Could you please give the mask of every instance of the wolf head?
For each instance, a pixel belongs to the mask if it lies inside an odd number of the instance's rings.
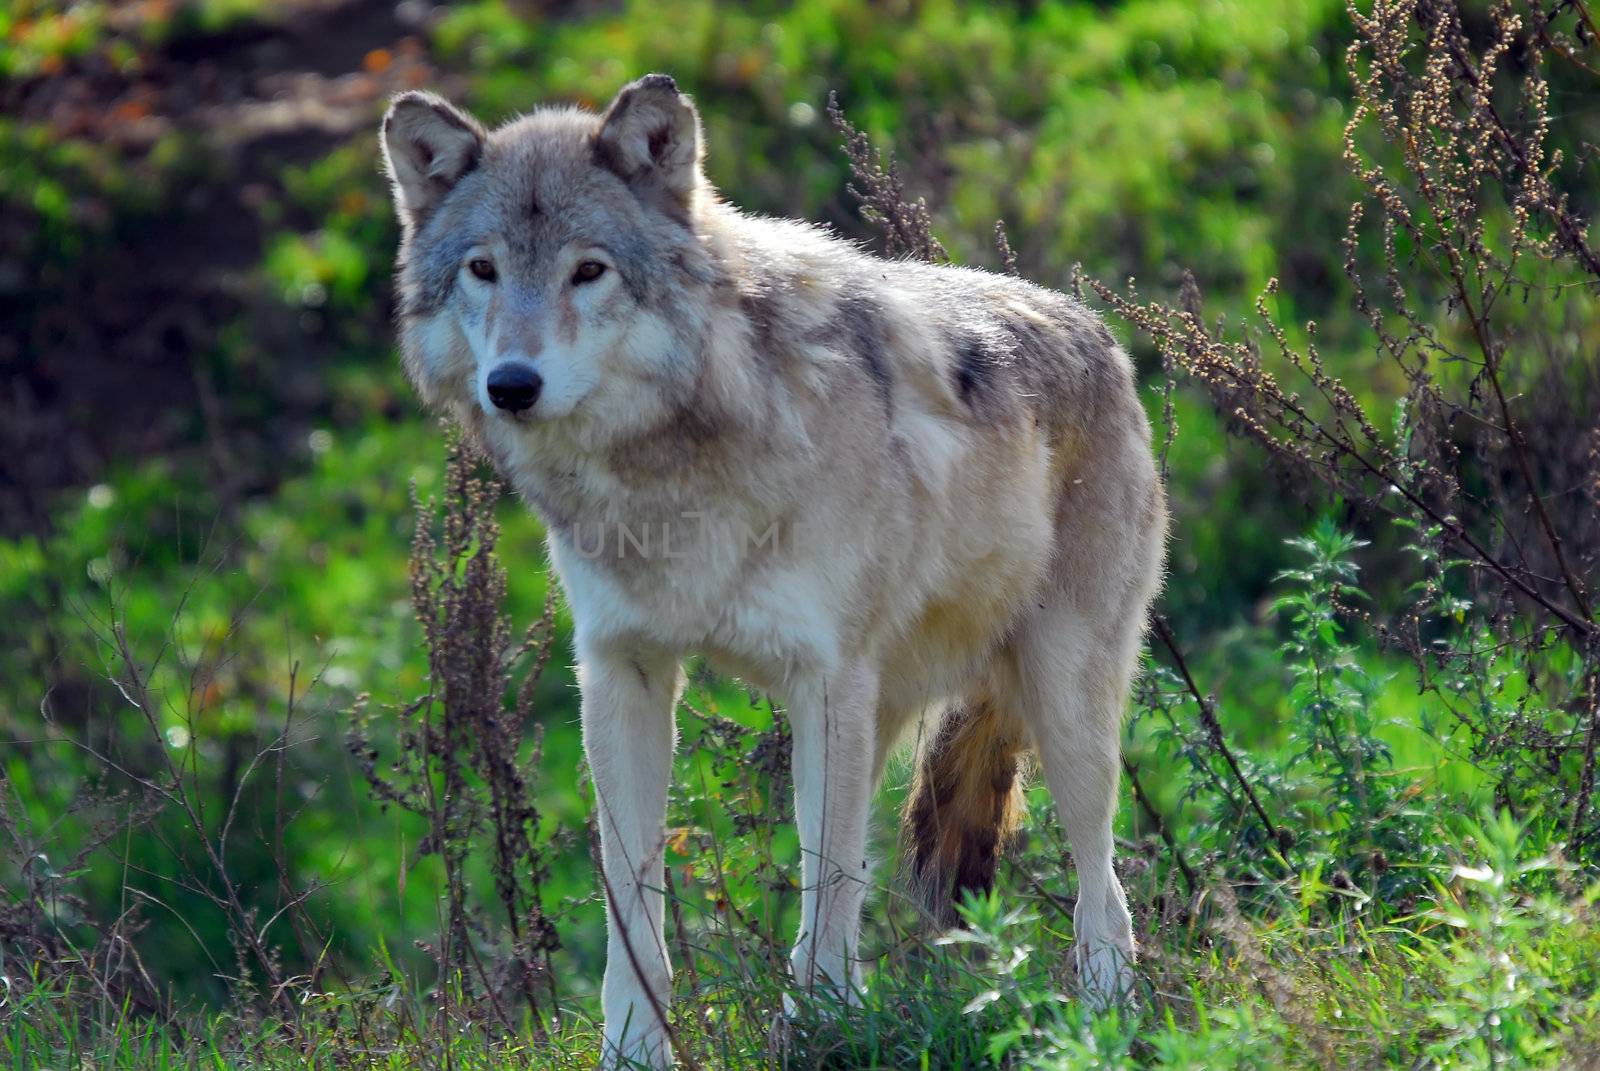
[[[715,261],[694,231],[697,204],[713,196],[702,175],[700,123],[693,105],[669,77],[657,73],[624,87],[602,116],[571,108],[538,110],[492,131],[435,95],[413,92],[397,97],[383,120],[381,142],[403,233],[398,276],[402,343],[407,371],[425,400],[453,411],[469,425],[494,430],[496,439],[563,425],[591,443],[641,433],[666,420],[694,389],[708,292],[719,276]]]

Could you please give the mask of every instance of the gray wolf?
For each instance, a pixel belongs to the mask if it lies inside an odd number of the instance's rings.
[[[403,231],[398,267],[399,323],[405,365],[421,396],[464,426],[547,524],[550,556],[573,612],[585,747],[595,786],[610,939],[602,989],[605,1058],[667,1066],[670,963],[663,935],[663,827],[684,658],[691,652],[771,693],[788,712],[802,861],[802,925],[791,956],[795,984],[850,1000],[861,991],[856,932],[870,877],[866,848],[869,799],[897,740],[919,738],[918,772],[903,823],[909,869],[942,918],[961,890],[987,888],[1019,812],[1019,762],[1034,752],[1073,848],[1080,886],[1074,915],[1076,968],[1087,996],[1103,1004],[1131,982],[1132,921],[1112,862],[1121,718],[1163,559],[1167,515],[1129,360],[1094,314],[1062,294],[978,270],[882,260],[812,225],[750,216],[721,200],[703,172],[701,121],[669,76],[651,75],[624,87],[603,114],[544,107],[492,131],[436,96],[411,92],[393,100],[380,136]]]

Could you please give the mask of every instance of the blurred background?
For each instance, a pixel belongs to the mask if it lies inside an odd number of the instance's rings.
[[[546,102],[602,107],[621,84],[647,71],[668,71],[699,103],[712,181],[745,210],[817,220],[868,242],[826,98],[894,156],[955,261],[998,268],[994,223],[1003,219],[1020,272],[1065,290],[1078,263],[1088,277],[1173,299],[1192,271],[1208,316],[1246,314],[1271,277],[1268,311],[1289,326],[1315,320],[1322,360],[1380,413],[1407,389],[1353,303],[1341,242],[1356,185],[1341,161],[1352,102],[1343,56],[1355,31],[1339,0],[1019,0],[1007,3],[811,0],[788,4],[337,0],[11,0],[0,13],[0,751],[10,807],[29,816],[52,867],[98,826],[88,799],[107,778],[87,749],[137,764],[163,745],[217,809],[243,798],[232,865],[265,905],[284,865],[295,882],[327,882],[313,905],[334,959],[365,964],[382,947],[405,964],[427,962],[411,943],[437,927],[434,860],[416,856],[422,824],[373,800],[344,742],[351,709],[365,692],[375,712],[422,695],[428,668],[406,568],[415,518],[410,496],[442,493],[442,431],[405,384],[393,348],[391,273],[398,232],[377,158],[376,125],[389,93],[418,86],[441,91],[492,125]],[[1281,477],[1261,452],[1230,436],[1202,391],[1170,396],[1171,573],[1162,610],[1241,750],[1280,747],[1290,682],[1278,651],[1286,620],[1270,612],[1277,576],[1297,559],[1286,542],[1323,516],[1374,541],[1363,574],[1381,589],[1403,550],[1345,504]],[[73,878],[86,917],[121,911],[131,870],[152,899],[140,945],[148,971],[193,998],[221,1001],[218,959],[229,959],[226,915],[179,879],[181,854],[157,825],[135,831]],[[598,983],[602,919],[588,862],[572,680],[560,644],[534,698],[544,733],[537,796],[555,862],[544,892],[578,988]],[[498,506],[511,621],[520,630],[540,618],[547,594],[539,524],[509,497]],[[1397,766],[1422,753],[1415,682],[1373,644],[1361,649]],[[161,745],[128,728],[129,707],[108,678],[119,635],[153,662],[171,712]],[[1600,135],[1598,102],[1557,78],[1551,84],[1560,144],[1578,147]],[[276,730],[293,698],[295,727],[280,790],[249,776],[262,740]],[[1166,377],[1151,340],[1114,318],[1113,330],[1135,356],[1159,425]],[[771,725],[765,704],[725,682],[705,682],[705,702],[737,722]],[[256,828],[278,790],[290,799],[281,852]],[[1156,773],[1145,782],[1159,808],[1187,807],[1184,785]],[[1151,833],[1130,802],[1119,827],[1132,839]],[[1600,197],[1592,178],[1569,192],[1585,213]],[[1448,775],[1467,787],[1489,781],[1466,765]]]

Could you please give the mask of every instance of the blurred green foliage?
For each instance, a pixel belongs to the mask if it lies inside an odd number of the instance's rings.
[[[442,62],[467,76],[460,100],[490,122],[540,103],[569,101],[600,108],[619,84],[645,70],[670,70],[697,99],[706,127],[709,174],[733,201],[753,211],[820,219],[865,237],[844,189],[845,166],[823,108],[833,90],[852,119],[896,153],[930,198],[938,232],[959,259],[994,265],[993,221],[1004,218],[1025,274],[1064,287],[1075,261],[1106,279],[1134,275],[1171,286],[1191,266],[1217,302],[1236,305],[1285,263],[1306,263],[1314,284],[1292,292],[1323,308],[1339,274],[1324,240],[1344,209],[1336,174],[1342,113],[1337,57],[1346,29],[1340,4],[1302,0],[1249,3],[879,4],[833,0],[792,5],[682,4],[669,13],[644,2],[550,17],[495,2],[455,4],[432,30]],[[29,609],[0,625],[7,673],[0,724],[31,725],[41,671],[68,675],[94,652],[54,647],[83,633],[81,614],[117,608],[134,636],[156,644],[182,603],[181,637],[199,658],[207,637],[229,630],[232,686],[205,703],[205,731],[244,749],[272,703],[285,700],[291,664],[322,667],[312,702],[330,730],[357,690],[399,701],[424,687],[404,583],[411,482],[426,496],[437,484],[437,428],[411,403],[392,360],[381,310],[396,236],[371,137],[361,136],[315,163],[283,172],[278,196],[260,210],[269,228],[259,272],[268,295],[290,309],[315,309],[336,341],[317,350],[332,396],[299,450],[283,458],[273,491],[232,507],[216,500],[206,465],[189,456],[128,461],[93,488],[64,495],[50,532],[4,543],[0,587]],[[1211,628],[1248,624],[1300,518],[1261,474],[1244,469],[1206,408],[1180,398],[1171,466],[1177,519],[1168,612],[1198,638]],[[50,253],[69,259],[97,236],[70,218],[71,183],[90,180],[118,214],[147,211],[162,185],[121,180],[114,160],[98,160],[93,146],[17,129],[7,202],[32,194]],[[393,845],[406,834],[375,816],[357,839],[331,820],[300,821],[293,855],[310,875],[331,859],[362,894],[338,899],[335,927],[358,953],[395,917]],[[509,502],[504,515],[514,620],[531,620],[544,598],[537,522]],[[360,811],[361,799],[329,737],[303,753],[309,818]],[[549,790],[559,797],[574,792],[571,676],[550,685]],[[233,368],[276,361],[244,325],[223,333],[215,360],[224,390]],[[91,44],[104,10],[94,5],[12,37]],[[164,972],[203,983],[202,959],[175,930]],[[145,24],[146,39],[212,25],[188,11],[180,27]],[[1240,687],[1243,709],[1270,715],[1269,689]],[[571,940],[593,970],[595,915]],[[93,724],[107,697],[85,682],[82,720]],[[78,782],[66,775],[41,797],[64,809]],[[570,824],[583,812],[574,795],[545,809]],[[28,749],[15,751],[11,765],[38,763]],[[276,419],[265,398],[258,419]],[[581,873],[563,893],[587,887]]]
[[[1348,97],[1342,65],[1349,15],[1335,0],[1078,0],[977,4],[933,0],[576,4],[546,15],[534,6],[474,0],[449,6],[428,41],[468,107],[491,123],[550,101],[602,107],[620,84],[648,70],[668,70],[695,96],[705,123],[708,173],[732,201],[752,211],[821,220],[864,240],[825,105],[829,92],[878,145],[893,146],[956,259],[994,268],[993,223],[1003,218],[1025,276],[1064,289],[1077,262],[1093,277],[1174,292],[1192,270],[1211,312],[1245,310],[1270,276],[1284,281],[1271,306],[1285,323],[1317,318],[1324,359],[1359,392],[1393,393],[1350,308],[1338,244],[1352,190],[1340,163]],[[312,908],[335,941],[329,952],[357,972],[382,948],[413,971],[424,961],[409,945],[436,923],[430,860],[411,866],[421,827],[370,802],[340,743],[357,693],[400,705],[427,689],[406,574],[412,495],[439,493],[440,429],[414,403],[391,354],[387,290],[397,235],[368,130],[307,165],[283,168],[256,209],[264,243],[246,285],[277,322],[313,326],[263,337],[259,307],[222,326],[202,362],[245,421],[305,430],[274,454],[268,479],[242,491],[224,479],[197,420],[191,449],[117,460],[94,485],[51,492],[46,526],[0,537],[0,767],[44,842],[69,855],[95,817],[75,804],[95,775],[68,739],[86,740],[130,762],[149,761],[132,714],[105,681],[107,622],[120,619],[139,652],[167,651],[152,682],[174,702],[165,740],[225,799],[239,769],[295,701],[305,730],[290,759],[294,812],[285,852],[294,878],[333,886]],[[1413,823],[1372,831],[1424,791],[1449,792],[1453,808],[1472,809],[1490,790],[1475,767],[1457,760],[1395,663],[1364,639],[1333,634],[1320,587],[1353,550],[1331,523],[1292,546],[1333,503],[1302,502],[1276,483],[1256,454],[1229,438],[1205,401],[1180,392],[1168,462],[1175,520],[1165,610],[1253,769],[1321,836],[1435,866],[1447,851]],[[0,121],[0,210],[27,221],[26,268],[47,277],[78,271],[128,229],[157,225],[184,183],[230,181],[183,130],[137,161],[9,117]],[[112,33],[110,4],[18,4],[0,14],[0,80],[50,77],[99,48],[116,69],[136,69],[153,49],[272,13],[262,0],[164,4]],[[707,717],[685,720],[672,863],[693,883],[730,871],[709,849],[741,832],[737,816],[785,808],[726,763],[730,739],[747,748],[773,728],[771,709],[728,682],[700,680]],[[581,833],[586,814],[571,675],[560,657],[540,685],[547,731],[541,806],[563,862],[548,890],[577,994],[598,985],[603,921]],[[149,912],[146,966],[185,995],[220,998],[216,961],[231,959],[222,915],[178,886],[160,826],[124,847],[170,910]],[[1415,953],[1428,972],[1494,1001],[1496,961],[1484,928],[1523,926],[1501,886],[1470,893],[1440,886],[1438,899],[1465,904],[1459,944]],[[545,600],[542,531],[518,501],[502,509],[513,621],[536,619]],[[1001,1003],[1030,1023],[1015,1045],[1043,1045],[1063,1068],[1123,1042],[1036,1005],[1021,982]],[[1189,850],[1226,851],[1225,832],[1185,826],[1203,816],[1177,777],[1147,784]],[[1154,702],[1130,732],[1132,751],[1153,769],[1191,762],[1193,742],[1161,722]],[[1378,782],[1344,785],[1342,762],[1329,775],[1355,811],[1325,808],[1328,781],[1293,772],[1347,744],[1364,750]],[[750,902],[764,926],[787,923],[794,899],[748,870],[724,885]],[[234,857],[264,905],[271,895],[269,848],[254,826],[237,834]],[[1304,674],[1322,669],[1338,682],[1320,738],[1294,720],[1309,702]],[[1204,1030],[1150,1041],[1176,1067],[1210,1060]],[[115,909],[125,875],[102,866],[84,876],[92,910]],[[1471,833],[1505,874],[1522,830]],[[1161,370],[1143,341],[1126,337],[1147,378],[1152,416],[1162,411]],[[1212,1007],[1223,1049],[1249,1034],[1248,1013]],[[280,365],[318,378],[314,401],[300,403],[271,373]],[[1519,1051],[1538,1047],[1521,1004],[1500,1028]],[[1017,922],[990,911],[976,929],[1001,950]],[[798,852],[786,827],[761,849],[780,871]],[[1475,1046],[1481,1024],[1440,1014],[1440,1029]],[[188,666],[216,667],[207,695],[190,695]],[[1130,804],[1120,819],[1123,834],[1143,838],[1150,825]],[[1400,953],[1382,968],[1401,978],[1413,963]],[[1564,954],[1543,930],[1538,954]],[[1304,587],[1274,603],[1286,579]]]

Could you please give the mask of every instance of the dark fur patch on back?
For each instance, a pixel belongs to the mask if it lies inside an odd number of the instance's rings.
[[[738,295],[738,307],[752,327],[755,345],[762,357],[769,357],[774,343],[777,312],[774,302],[766,295],[745,291]]]
[[[838,305],[838,317],[835,324],[842,339],[860,361],[879,394],[887,414],[892,414],[893,408],[892,396],[893,377],[888,358],[888,349],[882,307],[865,292],[851,290],[841,295]]]
[[[968,338],[960,341],[956,347],[955,385],[959,396],[969,407],[976,407],[982,394],[990,388],[995,362],[992,356],[977,338]]]
[[[1025,361],[1038,362],[1053,359],[1055,350],[1059,345],[1059,341],[1049,338],[1040,325],[1032,321],[1018,317],[1005,316],[1000,319],[1004,328],[1014,341],[1019,357]]]
[[[996,329],[991,335],[969,330],[957,332],[949,343],[952,365],[949,372],[954,393],[976,418],[991,424],[1009,423],[1016,414],[1019,383],[1019,369],[1015,353],[1008,343],[1008,334]]]

